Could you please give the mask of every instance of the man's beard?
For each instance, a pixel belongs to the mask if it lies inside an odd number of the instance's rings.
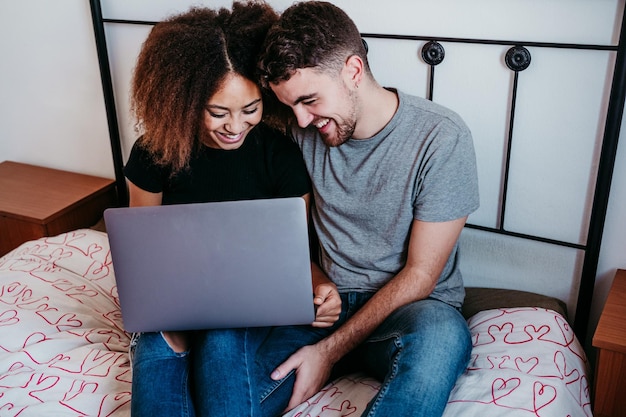
[[[350,92],[349,97],[349,101],[351,112],[348,118],[342,119],[341,121],[337,121],[337,119],[332,119],[335,124],[335,132],[333,136],[325,135],[322,134],[322,139],[325,144],[330,147],[338,147],[352,138],[356,127],[356,97],[354,93]]]
[[[355,128],[356,122],[352,119],[348,121],[344,121],[340,124],[336,123],[336,130],[332,136],[322,134],[322,139],[325,144],[330,147],[338,147],[352,138]]]

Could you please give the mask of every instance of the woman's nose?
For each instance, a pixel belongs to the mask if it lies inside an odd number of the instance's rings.
[[[225,125],[225,129],[230,133],[236,134],[239,133],[244,130],[244,125],[245,123],[242,118],[236,116],[232,116],[229,121]]]

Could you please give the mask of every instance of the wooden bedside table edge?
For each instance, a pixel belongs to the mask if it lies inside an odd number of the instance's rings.
[[[607,299],[592,339],[592,345],[596,348],[601,349],[605,349],[626,354],[626,270],[618,269],[615,274]]]
[[[108,201],[105,208],[112,207],[116,204],[117,197],[115,184],[113,181],[111,184],[97,191],[78,200],[73,204],[66,207],[43,220],[41,224],[47,224],[63,216],[81,206],[89,203],[92,201],[101,199],[104,201]],[[107,194],[111,194],[107,200]]]
[[[7,217],[22,221],[40,225],[45,225],[56,219],[65,215],[69,212],[91,200],[99,198],[106,194],[111,194],[109,207],[115,206],[117,197],[115,182],[111,179],[111,183],[97,191],[90,194],[86,194],[81,198],[72,204],[65,207],[44,218],[39,218],[27,215],[0,210],[0,217]]]
[[[83,173],[64,169],[60,168],[54,168],[27,163],[8,160],[3,160],[5,161],[0,161],[0,170],[5,169],[12,166],[14,169],[25,170],[34,170],[40,173],[48,172],[54,175],[59,174],[63,174],[76,175],[84,177],[89,177],[95,180],[110,180],[114,182],[112,179],[96,175]]]

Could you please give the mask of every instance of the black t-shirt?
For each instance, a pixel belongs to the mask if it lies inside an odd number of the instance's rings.
[[[172,176],[170,168],[155,164],[151,155],[141,144],[141,138],[135,142],[124,170],[127,179],[140,188],[150,192],[163,192],[162,204],[175,204],[301,196],[310,192],[310,181],[299,148],[287,137],[263,124],[259,124],[249,132],[242,146],[234,150],[213,149],[203,145],[201,150],[192,155],[188,168]]]

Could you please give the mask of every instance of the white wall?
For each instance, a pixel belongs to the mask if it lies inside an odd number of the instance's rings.
[[[0,115],[0,160],[13,160],[108,177],[114,176],[88,1],[84,0],[26,0],[18,1],[0,0],[0,93],[2,108]],[[437,2],[400,0],[389,1],[365,0],[359,2],[336,0],[355,20],[363,32],[438,35],[456,37],[479,37],[600,44],[615,42],[624,0],[546,0],[529,4],[528,0],[441,0]],[[623,213],[626,204],[626,133],[622,130],[621,139],[601,255],[590,326],[593,331],[616,268],[626,268],[626,218]],[[157,20],[165,15],[197,2],[103,0],[105,16]],[[115,74],[116,91],[128,84],[128,62],[115,62],[115,56],[122,51],[133,53],[145,32],[145,28],[124,29],[107,27]],[[412,75],[405,65],[386,65],[380,59],[373,64],[375,73],[386,83],[404,76],[408,81]],[[122,118],[126,150],[132,142],[132,126]],[[476,109],[468,108],[460,112],[472,122],[477,124],[482,114],[472,114]],[[121,115],[126,111],[127,97],[117,96]],[[270,1],[278,10],[287,7],[291,0]],[[199,2],[214,5],[229,5],[229,0]],[[482,124],[474,129],[482,137],[489,133]],[[424,94],[424,85],[420,82],[415,85],[415,94]],[[549,103],[539,113],[552,110]],[[484,50],[487,55],[501,52]],[[606,56],[600,53],[599,60],[607,60]],[[537,168],[544,164],[538,160]]]
[[[0,160],[13,160],[108,177],[113,177],[113,172],[106,120],[88,1],[76,0],[64,0],[52,2],[44,0],[30,0],[22,1],[0,0],[0,97],[2,108],[0,115]]]

